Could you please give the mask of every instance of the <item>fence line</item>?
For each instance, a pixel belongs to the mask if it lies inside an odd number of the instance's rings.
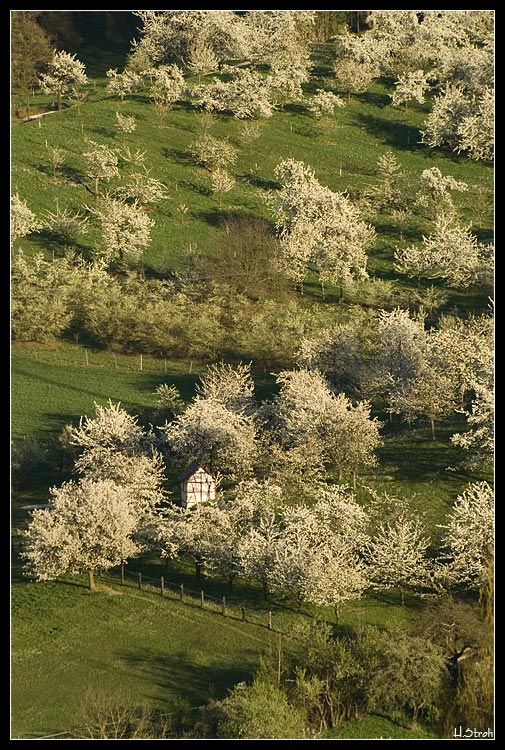
[[[216,597],[202,590],[198,591],[185,587],[183,583],[176,583],[168,580],[166,576],[154,578],[137,571],[125,570],[122,565],[119,571],[115,570],[120,576],[114,575],[114,569],[107,571],[98,571],[98,577],[102,580],[108,580],[117,585],[133,588],[137,588],[148,593],[156,594],[166,599],[178,600],[182,603],[192,606],[196,606],[209,612],[218,613],[229,618],[258,625],[274,632],[287,634],[279,628],[273,626],[272,610],[267,610],[264,618],[253,610],[245,607],[243,602],[227,600],[226,596]]]
[[[80,367],[89,367],[130,371],[162,374],[167,374],[167,358],[149,354],[127,355],[118,355],[113,352],[101,351],[96,354],[97,361],[93,361],[95,353],[86,348],[80,350],[82,353],[79,359],[70,352],[57,352],[56,359],[56,364]],[[42,364],[53,365],[55,361],[45,358],[41,358],[37,352],[33,352],[33,359]],[[193,361],[188,361],[187,366],[187,373],[191,374],[193,369]],[[21,354],[19,358],[32,360],[32,356]],[[176,360],[180,366],[181,359]]]

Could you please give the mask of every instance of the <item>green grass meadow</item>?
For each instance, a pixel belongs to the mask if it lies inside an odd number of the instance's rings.
[[[238,160],[230,170],[237,180],[235,188],[218,200],[212,192],[207,171],[194,164],[188,152],[200,130],[196,109],[189,103],[176,104],[161,124],[145,90],[121,100],[105,91],[107,68],[124,66],[124,44],[117,44],[104,51],[84,46],[82,58],[94,76],[87,101],[31,122],[13,122],[11,130],[11,186],[39,217],[63,207],[77,213],[96,201],[86,177],[83,156],[87,139],[112,146],[143,150],[149,175],[165,183],[170,197],[152,210],[156,225],[143,259],[144,272],[158,277],[182,269],[191,250],[207,253],[220,239],[220,219],[235,213],[270,216],[264,198],[276,186],[274,168],[283,159],[304,160],[322,185],[354,195],[376,179],[377,159],[391,150],[417,190],[422,170],[435,166],[470,185],[469,191],[453,196],[463,216],[482,242],[492,239],[493,167],[420,144],[420,131],[431,101],[402,110],[390,106],[388,81],[375,84],[367,93],[352,97],[337,113],[332,129],[322,129],[302,104],[286,105],[262,123],[261,136],[249,146],[240,141],[240,122],[226,117],[217,117],[211,133],[229,139],[239,150]],[[239,620],[239,609],[242,604],[264,624],[270,610],[276,627],[287,632],[299,618],[315,617],[334,622],[331,610],[306,606],[298,613],[282,598],[265,602],[258,587],[239,579],[231,594],[224,583],[212,578],[195,579],[191,565],[182,560],[169,566],[152,555],[129,565],[156,579],[166,574],[175,585],[229,599],[230,616],[157,594],[120,586],[117,574],[98,582],[98,591],[90,593],[82,577],[66,577],[54,582],[35,583],[22,577],[15,547],[11,593],[11,732],[14,739],[68,732],[80,723],[86,698],[102,692],[135,705],[144,704],[168,713],[202,705],[253,674],[262,653],[276,646],[278,636],[267,627]],[[60,340],[50,344],[11,344],[11,440],[36,439],[47,451],[33,471],[11,492],[13,537],[30,520],[24,504],[48,502],[50,487],[70,478],[69,468],[60,466],[56,441],[64,425],[94,414],[94,403],[118,402],[147,425],[156,418],[155,388],[162,383],[176,386],[187,402],[193,397],[198,377],[210,362],[121,355]],[[465,428],[465,418],[456,416],[436,427],[436,440],[432,440],[429,424],[421,422],[411,429],[378,413],[384,424],[378,469],[358,477],[357,498],[367,503],[367,488],[409,499],[435,538],[457,496],[470,482],[493,479],[493,467],[463,468],[464,452],[450,443],[451,434]],[[409,595],[403,608],[395,591],[343,605],[340,628],[368,623],[383,627],[412,627],[425,603]],[[410,280],[394,276],[394,247],[419,242],[429,226],[429,217],[417,213],[403,230],[383,216],[377,224],[377,242],[370,254],[369,271],[378,278],[393,279],[401,287],[413,286]],[[326,736],[330,739],[432,737],[427,728],[413,732],[389,717],[369,716],[358,722],[347,722]],[[489,299],[478,291],[447,289],[448,299],[442,310],[463,316],[488,309]],[[27,255],[42,251],[47,259],[63,254],[64,248],[43,231],[16,243]],[[318,75],[306,86],[306,96],[333,83],[327,50],[317,49]],[[259,401],[274,393],[275,376],[252,363]],[[77,251],[89,260],[99,239],[98,227],[90,220],[90,231],[78,238]],[[123,134],[116,128],[116,111],[137,118],[136,132]],[[65,164],[53,175],[46,145],[65,149]],[[308,282],[305,297],[293,292],[299,302],[321,302],[318,285]],[[30,104],[33,112],[44,111],[53,99],[37,93]],[[324,305],[342,304],[330,284]],[[172,471],[171,488],[178,491]]]

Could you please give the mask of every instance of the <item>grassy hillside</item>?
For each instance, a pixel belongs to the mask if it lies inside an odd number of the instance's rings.
[[[420,129],[432,102],[403,109],[391,107],[387,80],[376,84],[367,93],[354,96],[337,112],[333,128],[322,129],[303,104],[286,105],[263,122],[258,140],[244,144],[239,120],[217,116],[211,130],[216,137],[227,138],[240,152],[231,170],[237,186],[219,199],[212,193],[208,171],[194,163],[189,148],[203,128],[197,111],[189,102],[178,103],[161,124],[145,89],[121,101],[106,91],[108,67],[122,68],[127,47],[123,40],[102,49],[103,38],[97,48],[86,39],[78,52],[93,77],[85,103],[64,108],[37,121],[13,123],[11,134],[11,187],[40,218],[58,208],[83,213],[96,203],[85,169],[86,138],[111,147],[143,150],[148,173],[165,184],[170,197],[149,211],[156,224],[141,264],[145,274],[163,278],[187,269],[190,256],[208,253],[224,240],[219,226],[224,217],[246,213],[272,219],[264,199],[276,186],[274,167],[285,158],[304,160],[321,184],[355,197],[376,179],[377,159],[391,150],[406,174],[411,192],[419,190],[422,170],[433,166],[469,184],[469,191],[453,195],[462,215],[482,242],[492,239],[493,167],[420,144]],[[180,703],[198,707],[254,672],[261,653],[272,645],[272,634],[266,629],[130,589],[116,590],[117,576],[91,595],[78,578],[67,577],[55,583],[32,583],[20,577],[19,560],[14,556],[14,579],[12,589],[12,737],[19,738],[67,731],[82,719],[83,697],[103,691],[137,705],[143,702],[163,712],[180,712]],[[70,477],[69,467],[61,464],[57,438],[65,424],[94,413],[94,403],[118,402],[145,425],[156,421],[154,389],[163,382],[177,387],[185,401],[192,399],[198,377],[211,361],[128,356],[61,340],[48,344],[14,343],[11,350],[11,437],[17,442],[36,440],[40,449],[37,461],[12,487],[12,525],[17,532],[30,518],[21,505],[47,501],[50,487]],[[384,425],[378,468],[358,478],[357,498],[365,502],[368,488],[407,498],[435,535],[457,496],[469,482],[493,478],[493,467],[464,468],[464,452],[450,443],[450,435],[466,426],[461,414],[437,426],[436,441],[422,420],[412,429],[377,412]],[[430,229],[430,214],[420,207],[402,224],[382,215],[376,220],[377,240],[369,255],[370,276],[395,282],[399,290],[412,290],[416,283],[395,273],[393,264],[395,247],[419,242]],[[341,627],[362,624],[411,626],[425,604],[412,596],[402,608],[395,593],[344,604]],[[359,722],[346,722],[331,738],[430,736],[428,730],[414,734],[385,717],[369,717]],[[288,296],[302,305],[315,304],[329,321],[335,309],[348,310],[349,300],[340,300],[335,287],[328,285],[324,301],[316,277],[308,277],[303,296],[291,286]],[[439,311],[462,315],[487,311],[489,300],[482,290],[443,288],[448,299]],[[29,255],[42,251],[47,259],[64,254],[64,244],[45,230],[19,240],[14,247]],[[286,629],[299,617],[334,618],[330,610],[308,606],[298,615],[279,597],[267,605]],[[317,74],[306,86],[307,99],[317,88],[333,86],[329,45],[316,50]],[[255,585],[238,579],[230,601],[244,602],[264,618],[267,607]],[[265,399],[274,393],[275,375],[253,360],[257,399]],[[89,260],[100,241],[98,225],[90,218],[89,231],[78,237],[74,250]],[[186,561],[171,564],[170,576],[191,590],[201,586]],[[145,574],[159,579],[165,565],[153,555],[138,562]],[[136,117],[136,132],[124,134],[116,128],[116,112]],[[204,589],[218,599],[228,591],[221,580],[207,578]],[[53,173],[47,147],[63,148],[64,164]],[[35,93],[31,111],[46,111],[53,98]],[[379,308],[380,302],[357,291],[352,302]],[[177,492],[174,469],[170,466],[168,484]]]
[[[162,712],[171,713],[182,703],[189,707],[200,707],[212,697],[222,697],[227,688],[251,674],[261,653],[272,643],[273,637],[268,630],[226,619],[178,603],[138,594],[132,589],[121,591],[105,586],[92,595],[76,579],[66,579],[55,583],[18,583],[13,587],[12,606],[12,738],[31,737],[67,731],[82,722],[85,703],[94,694],[123,698],[126,704],[140,705],[146,703]]]
[[[230,170],[237,179],[236,187],[219,200],[211,193],[208,172],[195,164],[188,151],[201,129],[197,110],[188,104],[175,105],[161,125],[146,91],[126,97],[124,102],[106,92],[107,78],[94,79],[88,102],[52,114],[39,121],[15,124],[12,130],[12,186],[39,217],[59,205],[75,211],[96,200],[86,188],[87,179],[82,155],[87,149],[85,138],[116,148],[128,146],[145,152],[145,165],[151,176],[167,185],[169,199],[158,206],[153,214],[156,224],[151,245],[144,255],[144,267],[158,273],[182,266],[190,245],[205,253],[214,241],[219,220],[230,211],[269,215],[263,200],[265,191],[275,186],[274,167],[286,158],[301,160],[314,169],[317,180],[334,190],[354,192],[373,182],[378,158],[388,150],[393,150],[402,169],[410,175],[417,190],[422,169],[437,166],[444,173],[469,183],[470,191],[454,196],[463,214],[483,239],[488,239],[492,228],[492,199],[493,169],[488,165],[428,148],[420,144],[420,129],[430,107],[430,102],[404,111],[390,106],[387,86],[378,83],[368,92],[352,99],[336,115],[334,128],[324,132],[303,105],[287,105],[268,120],[260,120],[261,136],[248,146],[240,140],[241,123],[233,118],[217,117],[211,132],[217,137],[225,137],[240,150],[238,160]],[[370,258],[370,270],[391,271],[392,254],[396,243],[402,243],[400,229],[388,222],[378,226],[378,243]],[[43,249],[47,254],[62,252],[48,237],[34,235],[18,244],[27,250]],[[65,149],[65,163],[53,178],[45,143]],[[137,127],[134,133],[120,133],[116,126],[116,112],[136,117]],[[404,234],[405,241],[420,240],[426,221],[419,215]],[[96,228],[80,239],[80,249],[86,256],[98,240]],[[36,96],[35,101],[41,108],[49,103],[48,97]],[[317,85],[316,81],[308,87],[307,96]]]

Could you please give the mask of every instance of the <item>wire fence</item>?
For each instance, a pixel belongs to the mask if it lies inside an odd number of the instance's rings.
[[[41,364],[52,365],[61,365],[96,368],[111,370],[122,370],[160,374],[165,373],[174,374],[174,360],[152,354],[140,354],[136,355],[118,354],[101,350],[97,352],[91,349],[77,346],[76,347],[52,350],[31,350],[28,354],[21,351],[17,353],[18,360],[35,360]],[[193,374],[193,361],[188,356],[187,360],[183,359],[177,359],[177,374]]]
[[[285,635],[279,622],[274,623],[272,610],[261,612],[225,596],[217,597],[210,594],[203,589],[198,590],[190,589],[182,583],[171,581],[165,575],[158,578],[151,577],[139,571],[131,571],[121,567],[98,573],[98,578],[103,581],[107,581],[113,584],[135,589],[162,597],[168,600],[177,601],[181,603],[239,621],[251,623]]]

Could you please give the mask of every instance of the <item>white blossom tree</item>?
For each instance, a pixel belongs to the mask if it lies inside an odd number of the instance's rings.
[[[309,111],[311,111],[317,120],[321,119],[324,115],[333,116],[336,108],[341,108],[345,107],[345,103],[342,99],[331,92],[320,89],[317,89],[308,106]]]
[[[425,99],[425,94],[429,87],[429,83],[427,79],[427,74],[422,70],[415,70],[417,71],[407,72],[399,77],[395,84],[395,91],[391,96],[391,102],[393,106],[399,106],[405,103],[405,110],[409,101],[414,100],[420,103],[424,103]]]
[[[322,372],[335,391],[344,393],[349,396],[357,396],[361,391],[366,379],[366,368],[365,359],[370,348],[371,330],[370,321],[364,314],[356,313],[352,320],[346,323],[338,323],[332,327],[323,329],[312,336],[303,338],[297,356],[297,364],[301,367]]]
[[[435,422],[441,418],[447,416],[455,411],[457,406],[454,397],[454,385],[451,376],[442,368],[435,365],[432,361],[428,360],[422,366],[413,378],[403,385],[399,386],[391,396],[389,400],[389,405],[393,412],[403,415],[404,419],[409,422],[413,422],[417,417],[424,416],[430,423],[432,440],[435,440]]]
[[[10,230],[11,248],[18,239],[43,228],[43,224],[29,208],[24,200],[20,198],[18,193],[14,193],[11,198]]]
[[[294,280],[301,281],[310,265],[317,269],[321,279],[341,283],[356,276],[362,278],[367,278],[366,266],[367,260],[366,251],[374,241],[374,229],[363,221],[359,211],[343,193],[335,193],[323,186],[316,180],[313,170],[299,162],[290,159],[280,163],[274,171],[282,186],[269,200],[274,214],[286,271]]]
[[[432,109],[426,120],[422,132],[422,142],[431,147],[447,147],[457,152],[465,151],[472,159],[492,161],[494,153],[494,94],[491,89],[487,89],[478,96],[467,94],[459,84],[448,84],[440,94],[435,98]]]
[[[227,475],[236,476],[249,473],[256,453],[256,431],[252,418],[246,415],[232,411],[216,399],[197,396],[182,415],[178,415],[171,423],[160,428],[165,436],[170,453],[179,464],[189,464],[193,459],[204,465],[213,473],[220,472]]]
[[[256,117],[272,117],[275,107],[272,97],[272,86],[274,82],[271,76],[265,76],[261,72],[250,69],[236,68],[229,66],[225,71],[232,74],[232,78],[228,81],[214,79],[212,83],[193,87],[192,96],[196,99],[196,103],[205,110],[211,112],[232,112],[235,118],[240,120]]]
[[[128,133],[136,131],[136,121],[135,117],[131,116],[124,115],[116,111],[116,120],[117,126],[120,131],[124,133]]]
[[[433,278],[433,274],[437,274],[437,267],[433,255],[424,244],[420,246],[413,245],[401,248],[398,247],[394,249],[395,270],[411,278],[417,278],[418,287],[420,288],[421,278]]]
[[[201,76],[216,72],[219,68],[219,61],[211,46],[204,38],[197,36],[189,48],[189,52],[187,64],[192,73],[198,76],[200,82]]]
[[[160,202],[168,198],[167,188],[160,180],[150,177],[148,173],[136,172],[131,172],[118,188],[113,192],[119,199],[131,203],[135,203],[139,206],[144,207]]]
[[[24,543],[22,554],[26,562],[25,571],[39,580],[52,580],[65,573],[88,573],[90,590],[94,590],[94,570],[107,569],[123,563],[141,551],[141,546],[135,539],[138,517],[130,501],[129,490],[109,480],[96,480],[84,478],[77,482],[68,482],[57,488],[51,488],[51,508],[33,511],[31,519],[23,535]]]
[[[437,166],[423,170],[421,174],[422,187],[428,194],[435,204],[446,198],[447,194],[455,190],[460,192],[464,192],[468,190],[468,185],[466,182],[457,180],[451,175],[443,175],[440,169]]]
[[[430,330],[429,347],[438,367],[449,375],[453,383],[455,399],[462,410],[467,404],[469,393],[479,389],[480,383],[487,388],[492,388],[494,374],[494,319],[492,315],[473,315],[465,320],[453,317],[443,317],[440,322],[438,328]]]
[[[276,379],[281,388],[279,394],[261,410],[260,414],[289,455],[292,450],[305,445],[318,446],[321,458],[326,464],[338,467],[341,477],[345,471],[351,471],[354,486],[358,469],[374,467],[377,461],[375,451],[381,441],[379,431],[381,424],[377,419],[370,417],[370,403],[361,401],[355,405],[342,393],[335,395],[323,375],[315,370],[282,371]]]
[[[236,179],[226,171],[218,167],[212,173],[210,177],[211,179],[211,183],[212,191],[220,196],[231,191],[236,186]]]
[[[460,122],[457,129],[459,140],[457,152],[466,152],[472,159],[490,162],[494,159],[495,119],[495,94],[493,89],[487,88],[478,98],[472,108],[471,113]]]
[[[114,177],[119,177],[118,160],[118,154],[116,149],[111,149],[104,144],[100,144],[94,141],[90,140],[86,142],[91,149],[83,154],[83,156],[88,176],[94,181],[95,195],[99,195],[99,182],[102,178],[108,181]]]
[[[464,432],[454,434],[451,438],[451,442],[469,451],[472,455],[470,463],[478,461],[493,459],[494,453],[495,409],[494,388],[481,381],[473,384],[475,396],[472,401],[470,413],[466,413],[469,429]]]
[[[68,327],[72,317],[68,302],[69,296],[69,282],[70,274],[67,259],[59,259],[55,262],[45,260],[41,252],[30,257],[20,252],[13,255],[11,273],[12,285],[11,308],[11,331],[14,339],[22,341],[48,341],[62,334]]]
[[[325,452],[330,465],[337,466],[339,471],[339,478],[342,479],[344,472],[350,471],[352,475],[353,487],[356,487],[357,472],[362,469],[369,469],[379,465],[375,451],[381,443],[380,429],[383,425],[376,417],[370,417],[371,407],[370,402],[363,401],[357,402],[355,406],[345,395],[341,393],[334,397],[332,413],[329,417],[328,423],[322,427],[325,444]]]
[[[366,557],[370,570],[371,579],[374,585],[382,589],[395,588],[399,591],[402,605],[404,603],[406,591],[429,585],[432,578],[430,567],[426,554],[429,543],[424,526],[419,519],[413,518],[400,510],[394,518],[378,523],[372,538],[367,546]]]
[[[137,264],[142,256],[143,251],[149,244],[151,240],[151,231],[154,226],[154,222],[142,209],[138,202],[126,203],[120,200],[105,197],[98,206],[94,207],[87,206],[88,210],[98,218],[101,228],[103,245],[99,248],[98,253],[109,264],[113,262]]]
[[[204,133],[191,144],[190,149],[191,154],[199,164],[201,164],[211,171],[218,167],[225,167],[235,162],[238,155],[237,151],[233,145],[226,139],[218,139],[208,133]]]
[[[52,234],[68,245],[76,241],[77,237],[82,234],[86,234],[88,230],[87,224],[88,222],[88,217],[81,215],[80,211],[72,212],[67,209],[61,209],[57,203],[55,212],[48,211],[45,215],[43,221],[43,226],[47,228]]]
[[[321,547],[316,550],[307,571],[307,575],[304,585],[305,595],[308,600],[315,604],[333,607],[336,624],[340,621],[342,603],[350,600],[359,599],[363,593],[370,585],[367,566],[362,560],[345,545],[338,547]]]
[[[440,527],[446,530],[441,543],[448,549],[441,561],[444,565],[442,575],[449,584],[477,590],[484,581],[489,571],[489,565],[494,556],[494,491],[487,482],[471,483],[458,497],[450,514],[446,525]]]
[[[352,496],[346,496],[345,490],[337,487],[323,490],[316,505],[312,507],[305,505],[285,509],[280,520],[280,533],[274,544],[273,564],[269,573],[271,589],[290,594],[300,607],[303,601],[332,606],[338,623],[342,602],[360,597],[369,584],[366,567],[359,554],[363,547],[366,537],[367,514],[360,510]]]
[[[464,226],[459,219],[454,209],[446,203],[444,209],[438,213],[435,219],[433,231],[429,236],[423,236],[423,244],[419,254],[418,270],[424,261],[426,266],[422,273],[430,278],[443,278],[456,287],[464,288],[473,285],[478,279],[482,261],[483,248],[479,244],[477,238],[471,231],[469,226]],[[408,252],[400,250],[395,253],[398,269],[403,268],[407,272],[412,273],[413,267],[408,261],[408,254],[415,256],[415,251],[409,247]],[[403,260],[407,260],[407,264],[403,265]]]
[[[57,99],[57,109],[61,109],[63,95],[70,91],[78,89],[88,83],[84,64],[77,59],[75,54],[55,50],[51,62],[49,63],[47,73],[42,74],[40,78],[40,83],[42,90],[46,93],[56,94]]]
[[[382,394],[386,401],[386,405],[390,408],[391,401],[399,391],[407,387],[409,382],[413,381],[422,368],[425,359],[426,345],[423,315],[411,315],[408,311],[397,308],[392,311],[381,310],[378,317],[375,350],[373,358],[370,364],[369,379],[369,388],[373,392]]]
[[[200,381],[196,387],[196,393],[203,399],[211,399],[221,404],[230,411],[242,414],[252,415],[256,409],[254,397],[254,383],[251,373],[251,364],[239,363],[236,367],[222,362],[207,367],[206,372],[200,377]]]
[[[172,107],[182,96],[186,86],[184,76],[182,70],[175,64],[170,65],[163,65],[155,68],[151,71],[152,81],[150,92],[151,99],[158,114],[161,125],[166,114]]]
[[[303,91],[302,84],[307,82],[310,78],[310,50],[302,43],[292,40],[279,49],[274,51],[269,61],[270,67],[269,83],[271,87],[272,95],[278,103],[282,101],[292,102],[303,99]]]
[[[77,454],[74,463],[74,471],[84,477],[95,481],[110,480],[123,487],[130,492],[130,502],[138,514],[148,518],[165,498],[163,489],[164,475],[164,463],[160,452],[155,448],[153,436],[141,428],[136,417],[132,416],[122,409],[120,403],[114,405],[110,399],[107,407],[95,403],[95,417],[81,417],[78,428],[68,424],[65,430],[65,441]]]
[[[123,71],[118,73],[117,69],[109,69],[106,73],[106,75],[110,80],[107,86],[107,92],[114,94],[119,95],[121,101],[123,101],[126,95],[136,92],[141,86],[144,78],[130,69],[126,69]]]
[[[405,176],[397,159],[393,152],[388,151],[379,157],[377,164],[377,182],[368,186],[364,192],[364,199],[365,203],[369,203],[373,211],[379,211],[401,209],[405,204],[405,193],[406,181]]]
[[[285,509],[281,521],[281,532],[274,547],[273,563],[268,576],[268,585],[270,590],[282,592],[293,598],[299,609],[307,597],[307,589],[306,584],[310,566],[315,559],[315,544],[321,544],[318,525],[315,518],[308,507],[304,505]]]
[[[282,488],[277,484],[269,479],[260,482],[254,479],[240,482],[237,489],[236,498],[239,502],[248,502],[253,510],[252,523],[239,540],[238,552],[240,556],[242,573],[245,577],[258,581],[261,585],[266,599],[269,593],[269,582],[273,564],[276,542],[280,534],[280,530],[278,512],[285,500]]]
[[[353,93],[357,94],[366,92],[370,87],[379,74],[378,69],[375,65],[369,62],[361,61],[346,57],[337,57],[333,64],[333,69],[337,90],[347,92],[349,101]]]

